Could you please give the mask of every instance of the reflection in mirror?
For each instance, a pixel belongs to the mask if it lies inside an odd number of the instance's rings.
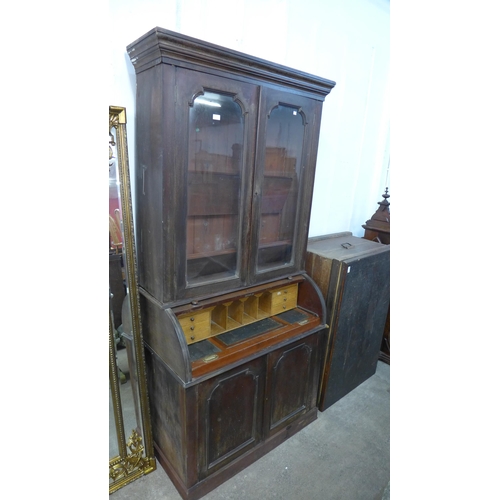
[[[109,252],[109,386],[110,390],[109,433],[109,470],[110,494],[138,477],[155,470],[156,464],[153,453],[151,431],[145,376],[144,356],[140,323],[135,255],[126,136],[126,117],[124,108],[110,106],[109,121]]]

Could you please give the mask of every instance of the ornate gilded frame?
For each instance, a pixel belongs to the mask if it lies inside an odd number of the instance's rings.
[[[140,416],[142,424],[142,436],[134,429],[129,437],[125,436],[120,388],[120,380],[116,357],[116,349],[110,307],[109,326],[109,376],[111,395],[119,454],[110,460],[109,465],[110,484],[109,489],[110,494],[134,480],[156,469],[156,461],[154,454],[146,379],[144,352],[140,316],[136,258],[131,197],[126,126],[126,111],[123,107],[109,106],[109,134],[115,139],[120,182],[120,194],[122,207],[124,264],[128,287],[132,341],[137,373],[138,399]]]

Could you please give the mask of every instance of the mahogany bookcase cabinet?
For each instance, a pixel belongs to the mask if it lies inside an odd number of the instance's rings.
[[[325,331],[325,303],[317,286],[305,272],[305,256],[322,106],[322,102],[336,83],[157,27],[126,47],[137,76],[136,162],[136,224],[141,311],[156,455],[184,499],[198,499],[317,418],[317,396]]]

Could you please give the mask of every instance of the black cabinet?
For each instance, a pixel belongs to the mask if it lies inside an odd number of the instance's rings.
[[[319,409],[325,410],[375,373],[380,347],[389,306],[390,282],[390,246],[356,237],[349,233],[338,234],[309,239],[306,268],[311,277],[316,281],[324,296],[327,308],[328,338],[319,393]]]

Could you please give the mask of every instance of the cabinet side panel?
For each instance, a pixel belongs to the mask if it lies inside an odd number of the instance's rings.
[[[191,379],[191,371],[189,357],[183,333],[179,325],[178,330],[174,323],[175,319],[163,309],[153,302],[141,295],[140,300],[144,342],[184,381],[187,382]]]
[[[389,305],[389,251],[366,257],[353,262],[346,263],[350,272],[346,272],[341,301],[334,310],[333,315],[337,315],[333,340],[333,350],[324,403],[326,408],[344,396],[375,373],[384,327]]]
[[[322,354],[321,371],[318,397],[320,410],[325,410],[326,389],[330,386],[331,369],[337,330],[337,325],[339,318],[337,311],[339,310],[343,294],[343,286],[345,278],[345,268],[342,262],[324,257],[316,255],[316,257],[321,264],[315,271],[322,276],[328,276],[328,283],[323,282],[322,286],[325,291],[323,292],[326,305],[326,317],[329,328],[326,332],[326,337]]]
[[[326,302],[330,282],[331,266],[331,260],[325,258],[313,252],[308,251],[306,254],[306,264],[305,269],[308,274],[318,286]]]
[[[150,405],[153,436],[155,445],[168,461],[170,466],[185,484],[187,476],[185,430],[184,403],[185,405],[184,390],[177,380],[169,373],[164,364],[156,355],[146,348],[145,353],[146,361],[148,386],[150,397]]]
[[[155,297],[161,298],[163,266],[162,243],[162,212],[157,208],[162,206],[161,189],[163,175],[161,165],[158,161],[158,157],[162,153],[157,149],[161,132],[161,126],[163,98],[161,94],[162,78],[160,67],[156,67],[137,75],[137,113],[136,140],[137,162],[135,170],[136,174],[136,224],[139,279],[139,284]]]

